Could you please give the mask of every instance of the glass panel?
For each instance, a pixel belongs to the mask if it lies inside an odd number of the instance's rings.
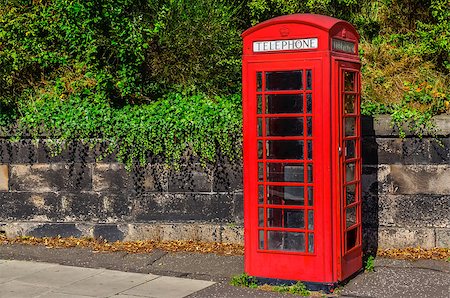
[[[259,230],[259,249],[264,249],[264,232],[263,230]]]
[[[308,210],[308,230],[313,230],[314,228],[314,211],[312,210]]]
[[[344,72],[344,79],[345,91],[354,91],[355,89],[355,72]]]
[[[257,91],[262,91],[262,74],[261,72],[257,72]]]
[[[357,245],[358,241],[358,232],[357,234],[358,228],[354,228],[346,233],[347,250],[349,250]]]
[[[288,205],[304,205],[304,187],[300,186],[268,186],[267,191],[267,204]]]
[[[271,208],[267,208],[267,227],[292,228],[305,228],[304,210],[277,209]]]
[[[264,227],[264,208],[258,208],[258,226],[260,227]]]
[[[349,114],[353,114],[355,111],[355,105],[356,97],[355,95],[347,94],[345,95],[344,96],[344,113]]]
[[[262,185],[258,185],[258,204],[263,204],[264,202],[264,186]]]
[[[258,181],[263,181],[264,175],[264,167],[263,163],[258,163]]]
[[[307,171],[308,183],[312,183],[313,181],[313,166],[312,164],[308,164]]]
[[[309,252],[313,253],[314,251],[314,234],[310,234],[312,233],[308,234],[308,252]]]
[[[279,94],[275,95],[266,95],[266,113],[272,114],[285,113],[303,113],[303,94]]]
[[[346,182],[350,182],[355,180],[355,168],[356,164],[355,162],[351,162],[346,164]]]
[[[355,202],[355,196],[356,184],[346,185],[346,205],[349,205]]]
[[[307,113],[311,114],[312,112],[312,95],[313,94],[310,93],[306,94],[306,113]]]
[[[304,182],[304,164],[276,163],[267,163],[267,181],[274,182]]]
[[[302,71],[278,71],[276,72],[266,72],[266,91],[291,90],[302,90]]]
[[[262,118],[257,118],[257,128],[258,136],[262,136],[263,132],[262,122]]]
[[[306,84],[307,90],[311,90],[312,88],[312,70],[306,70]]]
[[[284,232],[276,231],[268,231],[268,250],[279,250],[290,251],[305,252],[305,234],[303,233]]]
[[[266,132],[267,136],[303,136],[303,118],[267,118],[266,121]]]
[[[313,141],[309,140],[307,142],[307,156],[308,160],[312,160],[312,155],[313,157],[312,152],[313,148],[312,147],[312,142]]]
[[[258,143],[258,159],[262,159],[263,157],[263,141],[259,140]]]
[[[303,152],[304,142],[300,140],[269,140],[266,144],[267,155],[265,156],[269,159],[303,159],[304,155]]]
[[[346,140],[345,143],[345,157],[346,159],[355,158],[355,151],[356,141],[354,140]]]
[[[347,118],[344,118],[345,134],[345,136],[355,136],[356,128],[355,126],[356,122],[355,118],[351,117]]]
[[[307,117],[307,136],[312,136],[312,117]]]
[[[353,226],[355,223],[356,225],[356,206],[352,206],[354,207],[347,208],[346,211],[346,226],[347,228]]]
[[[257,114],[261,114],[262,112],[262,95],[257,95]]]
[[[308,204],[309,206],[313,206],[314,199],[313,196],[313,188],[312,186],[308,186]]]

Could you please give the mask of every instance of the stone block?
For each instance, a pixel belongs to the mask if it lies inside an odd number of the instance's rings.
[[[0,192],[0,199],[2,208],[0,208],[0,220],[19,220],[42,221],[58,220],[62,219],[61,208],[60,202],[56,193],[41,193],[19,192]]]
[[[82,232],[77,228],[75,224],[55,223],[49,223],[47,224],[43,224],[36,227],[32,229],[27,232],[28,235],[41,238],[44,237],[55,237],[59,236],[64,237],[82,237]]]
[[[232,215],[233,202],[232,195],[193,194],[153,193],[146,193],[132,199],[133,203],[132,215],[134,219],[139,221],[158,220],[174,220],[172,221],[187,220],[218,221],[227,221],[231,219]]]
[[[39,142],[37,149],[37,162],[40,163],[90,163],[95,162],[95,156],[91,151],[88,144],[85,144],[79,141],[75,141],[71,142],[60,141],[63,147],[62,151],[56,155],[50,150],[52,141],[53,143],[56,140],[42,139]]]
[[[225,160],[225,161],[219,163],[214,167],[214,171],[213,192],[232,192],[238,190],[243,190],[243,181],[242,162],[236,162],[232,163]]]
[[[124,241],[150,240],[158,241],[162,240],[162,230],[160,225],[156,223],[145,223],[139,224],[133,223],[128,225],[127,230],[128,232],[125,237]]]
[[[220,242],[222,241],[221,236],[221,226],[218,224],[209,224],[199,223],[198,225],[197,223],[198,235],[198,240],[204,242]]]
[[[60,194],[61,208],[61,212],[64,217],[64,221],[105,221],[106,217],[105,215],[103,201],[97,193],[89,192],[78,192],[76,193],[64,193]]]
[[[365,194],[362,198],[362,222],[363,226],[370,227],[377,227],[379,224],[379,207],[378,196],[369,194]]]
[[[131,184],[130,177],[129,173],[125,170],[124,165],[117,163],[98,163],[93,167],[92,182],[94,191],[123,191],[130,188]]]
[[[435,234],[436,232],[436,247],[445,248],[450,248],[450,229],[436,229]]]
[[[173,223],[171,224],[161,224],[161,240],[165,241],[184,240],[188,240],[199,241],[200,237],[197,225],[193,224],[185,223]]]
[[[393,189],[392,194],[431,194],[446,195],[450,194],[450,165],[391,165],[390,168],[389,179]]]
[[[204,167],[200,164],[197,163],[193,164],[182,164],[179,169],[171,168],[170,175],[168,185],[168,192],[212,192],[213,178],[213,171],[211,167]]]
[[[102,204],[101,213],[101,219],[107,222],[127,221],[131,220],[131,216],[132,204],[128,195],[126,192],[100,192],[99,195],[100,204]]]
[[[222,242],[225,243],[244,244],[244,230],[242,226],[238,225],[224,225],[222,228]]]
[[[167,192],[168,190],[169,169],[167,165],[160,163],[155,164],[150,164],[145,167],[142,172],[142,177],[137,186],[135,183],[135,188],[140,187],[145,191],[152,192]]]
[[[445,137],[447,138],[431,139],[430,140],[430,156],[431,160],[430,162],[434,164],[450,164],[450,137]]]
[[[393,188],[392,184],[389,179],[390,169],[390,165],[384,165],[372,166],[366,165],[362,167],[362,175],[361,179],[362,189],[362,196],[370,195],[374,195],[376,196],[381,193],[393,193]]]
[[[1,165],[0,163],[0,191],[8,191],[9,189],[9,174],[8,165]]]
[[[10,190],[15,191],[50,192],[55,191],[62,191],[73,190],[77,191],[84,190],[90,190],[92,187],[91,171],[90,166],[81,164],[35,164],[33,165],[10,165]]]
[[[235,193],[233,196],[233,221],[238,224],[243,224],[244,220],[244,197],[242,192],[238,193]]]
[[[450,228],[450,196],[422,195],[383,195],[379,197],[379,212],[378,217],[380,226],[392,226],[408,228],[417,227],[429,227]]]
[[[7,163],[12,164],[33,164],[37,162],[37,150],[38,146],[36,142],[28,139],[23,139],[16,142],[11,141],[6,139],[0,139],[0,163],[7,164]]]
[[[402,163],[402,140],[397,138],[386,138],[364,137],[362,140],[362,156],[363,164],[368,165],[389,164]]]
[[[379,248],[399,248],[412,247],[433,248],[435,245],[435,234],[434,229],[430,228],[416,228],[407,229],[409,228],[387,227],[379,227],[378,232],[378,244]]]
[[[426,164],[430,163],[431,159],[430,150],[430,140],[426,138],[405,138],[402,142],[402,148],[403,160],[402,164],[414,164],[412,165],[419,164]]]
[[[96,238],[100,238],[106,240],[110,242],[120,241],[124,239],[125,237],[125,233],[115,224],[98,224],[93,227],[93,237]]]

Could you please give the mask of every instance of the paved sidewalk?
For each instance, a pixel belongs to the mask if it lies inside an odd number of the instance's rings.
[[[57,298],[84,297],[111,297],[124,298],[128,297],[181,298],[215,284],[214,282],[148,274],[123,272],[113,270],[85,268],[27,261],[5,260],[0,260],[0,298],[33,297]]]

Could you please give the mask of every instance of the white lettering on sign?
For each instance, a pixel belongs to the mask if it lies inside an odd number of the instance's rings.
[[[307,39],[300,39],[284,40],[262,41],[257,41],[253,42],[253,52],[261,52],[282,51],[295,50],[314,49],[318,48],[318,38],[309,38]]]
[[[355,43],[342,40],[338,39],[332,39],[332,49],[349,53],[355,53]]]

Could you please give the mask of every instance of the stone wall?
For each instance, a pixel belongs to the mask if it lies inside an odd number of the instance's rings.
[[[179,169],[169,168],[155,158],[147,167],[135,167],[129,173],[111,155],[97,163],[98,148],[91,150],[81,143],[73,144],[60,155],[52,157],[47,150],[44,139],[36,143],[26,139],[13,144],[6,136],[0,136],[0,231],[9,235],[100,237],[110,240],[158,239],[162,240],[191,239],[209,241],[243,243],[243,227],[242,166],[222,160],[205,168],[195,159],[185,161]],[[436,118],[439,134],[438,139],[426,136],[421,139],[408,135],[403,139],[391,128],[389,118],[384,117],[363,119],[363,228],[365,249],[412,246],[433,247],[450,247],[450,116],[441,116]]]

